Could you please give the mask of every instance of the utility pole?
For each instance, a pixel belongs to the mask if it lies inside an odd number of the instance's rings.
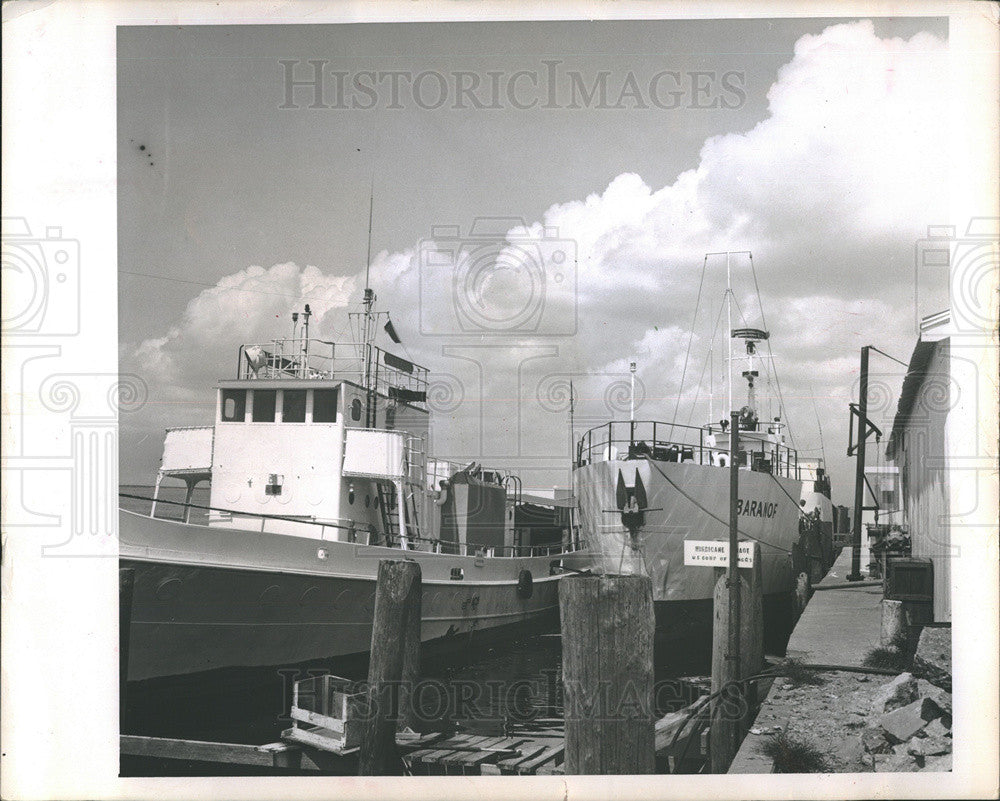
[[[728,586],[729,626],[728,635],[729,663],[732,667],[731,680],[739,679],[740,655],[740,579],[738,569],[738,512],[739,452],[739,429],[738,424],[739,416],[738,412],[731,412],[730,457],[729,540]]]
[[[858,581],[862,579],[861,569],[862,519],[864,508],[865,476],[865,448],[868,431],[867,411],[868,393],[869,346],[864,346],[861,351],[859,386],[859,399],[857,409],[857,451],[853,525],[852,532],[852,564],[851,573],[846,577],[848,581]]]
[[[741,651],[742,617],[741,580],[738,568],[738,497],[739,449],[738,434],[739,416],[737,412],[731,412],[729,459],[730,481],[729,547],[728,565],[725,574],[718,577],[713,597],[714,606],[712,676],[712,693],[718,693],[713,702],[709,752],[711,773],[721,774],[727,771],[737,751],[743,716],[740,712],[744,695],[740,679],[744,678]],[[748,656],[760,646],[748,639]],[[760,592],[751,588],[751,610],[753,607],[753,592]]]

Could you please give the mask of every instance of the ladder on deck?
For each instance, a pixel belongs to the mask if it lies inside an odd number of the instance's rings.
[[[404,538],[412,544],[413,539],[422,537],[420,526],[421,515],[418,503],[419,486],[410,482],[403,483],[403,521],[406,529],[400,532],[399,507],[399,492],[396,485],[380,482],[376,483],[382,527],[387,544],[395,543]]]

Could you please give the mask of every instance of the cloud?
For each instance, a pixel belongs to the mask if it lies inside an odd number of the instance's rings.
[[[305,301],[309,303],[314,316],[314,332],[331,333],[355,289],[356,277],[327,275],[314,266],[299,267],[291,262],[266,268],[255,266],[221,278],[215,286],[202,291],[186,307],[182,321],[162,336],[145,340],[123,351],[124,366],[136,369],[167,391],[172,386],[181,391],[190,386],[193,378],[208,375],[218,379],[220,366],[230,360],[239,344],[244,342],[265,341],[282,336],[290,336],[289,316],[292,311],[301,311]]]
[[[750,130],[711,137],[701,149],[699,162],[669,185],[653,190],[638,174],[624,173],[584,199],[554,203],[539,220],[508,228],[493,239],[493,261],[481,259],[482,242],[471,239],[425,241],[397,253],[380,252],[372,263],[372,282],[404,340],[405,354],[463,383],[463,405],[446,416],[448,425],[461,431],[455,442],[492,442],[500,454],[512,436],[529,436],[538,451],[564,446],[563,408],[544,416],[536,407],[538,381],[553,373],[573,374],[583,383],[618,382],[636,358],[650,416],[671,417],[679,392],[683,403],[706,404],[705,352],[714,335],[716,372],[721,371],[726,325],[713,327],[724,281],[724,261],[713,257],[702,278],[706,252],[752,249],[755,277],[746,259],[738,260],[735,293],[745,314],[759,325],[755,287],[758,283],[791,417],[809,430],[814,406],[837,430],[839,448],[852,376],[846,374],[862,344],[885,342],[905,359],[912,344],[913,251],[928,224],[948,221],[947,184],[946,43],[927,33],[904,39],[878,39],[870,21],[836,25],[801,38],[768,93],[768,116]],[[226,374],[237,342],[273,338],[286,329],[288,313],[310,301],[321,330],[332,335],[349,302],[357,302],[361,277],[331,276],[314,267],[280,264],[267,269],[252,267],[226,278],[191,301],[182,321],[164,335],[123,350],[123,361],[180,392],[206,391],[195,380]],[[947,302],[945,274],[920,289],[942,308]],[[695,339],[686,372],[683,363],[693,319]],[[444,259],[431,265],[429,251]],[[598,386],[586,392],[604,398]],[[649,146],[670,148],[667,140]]]

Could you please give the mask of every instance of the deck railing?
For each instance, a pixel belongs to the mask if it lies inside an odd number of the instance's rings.
[[[183,515],[192,509],[214,513],[217,517],[187,524],[212,528],[211,520],[249,520],[247,530],[263,533],[276,533],[272,524],[270,531],[267,524],[277,521],[310,527],[311,537],[321,541],[343,541],[368,546],[377,546],[463,556],[506,557],[519,557],[552,555],[582,550],[584,546],[577,533],[567,542],[534,545],[490,546],[472,542],[463,543],[435,538],[407,535],[404,539],[397,534],[385,537],[372,526],[365,526],[349,520],[337,521],[323,520],[302,516],[272,515],[240,511],[205,505],[159,498],[155,505],[167,505],[183,509],[181,518],[155,518],[183,521]],[[152,508],[153,498],[120,492],[118,497],[151,502],[151,510],[143,516],[153,517]],[[346,531],[346,537],[330,537],[330,531]],[[427,548],[411,547],[426,542]]]
[[[585,432],[577,443],[575,466],[613,459],[649,458],[660,461],[677,462],[690,462],[701,465],[720,465],[728,460],[729,448],[712,445],[707,428],[652,420],[634,421],[610,421]],[[754,470],[787,477],[800,477],[796,450],[781,444],[748,437],[740,440],[740,464]],[[758,424],[752,433],[758,433],[762,424]]]
[[[324,340],[295,338],[297,339],[278,339],[260,343],[246,343],[239,347],[237,379],[312,379],[347,380],[363,386],[367,375],[373,389],[388,396],[390,389],[426,394],[428,387],[428,369],[387,352],[377,346],[351,342],[339,343]]]

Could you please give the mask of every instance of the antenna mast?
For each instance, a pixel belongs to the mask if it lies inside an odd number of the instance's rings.
[[[571,459],[573,455],[573,448],[575,443],[574,426],[574,414],[575,410],[574,405],[574,389],[572,380],[570,380],[569,391],[569,425],[570,443]]]
[[[727,305],[727,327],[729,332],[728,343],[727,376],[727,397],[728,407],[727,411],[731,413],[733,411],[732,366],[733,357],[732,350],[732,316],[731,312],[732,306],[731,274],[730,261],[730,254],[727,250],[726,255],[726,263],[727,285],[726,291]]]
[[[371,390],[372,347],[374,338],[374,319],[373,308],[375,296],[370,284],[371,245],[373,218],[373,178],[372,178],[369,213],[365,281],[363,300],[364,310],[364,321],[363,340],[365,351],[365,377],[364,384],[366,389]]]

